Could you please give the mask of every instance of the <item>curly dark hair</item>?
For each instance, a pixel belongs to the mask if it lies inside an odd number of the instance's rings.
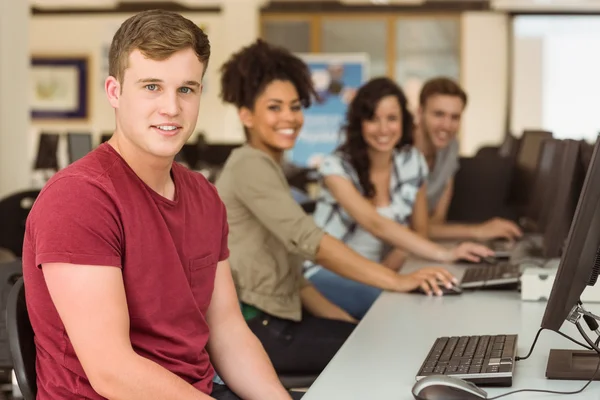
[[[244,107],[253,110],[256,100],[270,83],[277,80],[288,81],[292,83],[297,90],[300,102],[304,108],[310,107],[312,101],[317,95],[313,85],[311,74],[307,65],[299,58],[284,48],[272,45],[259,38],[250,45],[243,48],[228,59],[221,67],[221,89],[220,96],[224,102],[235,105],[238,109]]]
[[[386,77],[373,78],[360,88],[350,104],[346,116],[346,120],[343,130],[345,134],[345,141],[337,148],[344,159],[348,160],[358,175],[359,181],[364,193],[367,198],[373,198],[376,193],[375,187],[370,179],[370,169],[371,163],[367,152],[368,146],[363,137],[362,126],[363,121],[373,119],[376,108],[383,98],[389,96],[395,96],[400,104],[402,123],[402,133],[401,138],[395,146],[398,150],[405,146],[413,145],[413,117],[407,107],[407,99],[401,88],[392,80]]]

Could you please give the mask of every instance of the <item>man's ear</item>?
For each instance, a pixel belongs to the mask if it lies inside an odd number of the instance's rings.
[[[108,76],[105,81],[105,91],[107,95],[109,102],[113,108],[118,108],[119,102],[119,96],[121,92],[121,86],[119,82],[116,78],[112,76]]]
[[[241,107],[239,110],[239,117],[243,125],[247,128],[253,128],[254,122],[253,114],[251,110],[246,107]]]

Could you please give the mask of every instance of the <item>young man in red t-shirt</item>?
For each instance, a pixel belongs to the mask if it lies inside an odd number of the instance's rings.
[[[215,190],[202,176],[172,162],[194,130],[198,115],[203,76],[211,53],[208,38],[194,23],[173,12],[147,11],[126,20],[115,35],[110,51],[110,75],[104,84],[110,105],[115,109],[116,129],[110,141],[54,176],[43,189],[29,216],[24,246],[23,263],[27,303],[36,341],[38,400],[49,399],[239,399],[290,399],[290,395],[283,389],[261,345],[248,328],[240,312],[228,262],[226,211]],[[216,369],[228,386],[213,384]]]

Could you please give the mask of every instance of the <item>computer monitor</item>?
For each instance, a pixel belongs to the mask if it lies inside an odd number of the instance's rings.
[[[87,154],[92,150],[92,138],[91,134],[87,133],[67,133],[68,150],[69,162],[72,163],[78,160],[83,157]]]
[[[542,321],[542,328],[558,331],[577,305],[586,286],[593,286],[596,282],[600,268],[600,184],[600,141],[596,141],[592,156],[568,235],[565,250],[561,258],[557,272]]]
[[[544,225],[549,204],[553,202],[553,196],[548,196],[548,192],[554,192],[557,174],[552,175],[556,167],[560,163],[562,154],[560,150],[562,150],[561,141],[557,139],[548,139],[543,141],[541,146],[538,164],[530,203],[529,203],[525,217],[535,225],[538,231],[543,232],[543,227],[540,225]]]
[[[501,157],[512,158],[516,158],[517,152],[519,145],[519,139],[509,133],[507,133],[502,143],[499,148],[498,153]]]
[[[552,133],[547,131],[543,131],[525,130],[519,142],[519,147],[517,152],[509,202],[517,207],[520,214],[524,214],[531,198],[533,185],[535,180],[535,174],[537,167],[541,146],[544,140],[552,138]]]
[[[38,145],[38,150],[34,166],[34,170],[59,170],[58,162],[58,158],[57,154],[59,141],[59,134],[55,133],[40,133]]]
[[[582,188],[586,173],[581,162],[580,155],[580,151],[581,147],[580,142],[568,139],[561,142],[563,149],[561,158],[557,168],[555,168],[554,179],[556,179],[556,190],[545,193],[551,201],[550,208],[546,210],[547,214],[547,223],[544,230],[543,249],[543,256],[547,258],[555,258],[561,255],[575,212]]]

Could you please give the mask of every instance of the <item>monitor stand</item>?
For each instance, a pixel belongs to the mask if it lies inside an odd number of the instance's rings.
[[[582,350],[573,350],[551,349],[549,355],[546,372],[547,379],[570,380],[590,380],[595,372],[600,361],[600,356],[596,351]],[[595,380],[600,380],[600,368],[594,379]]]

